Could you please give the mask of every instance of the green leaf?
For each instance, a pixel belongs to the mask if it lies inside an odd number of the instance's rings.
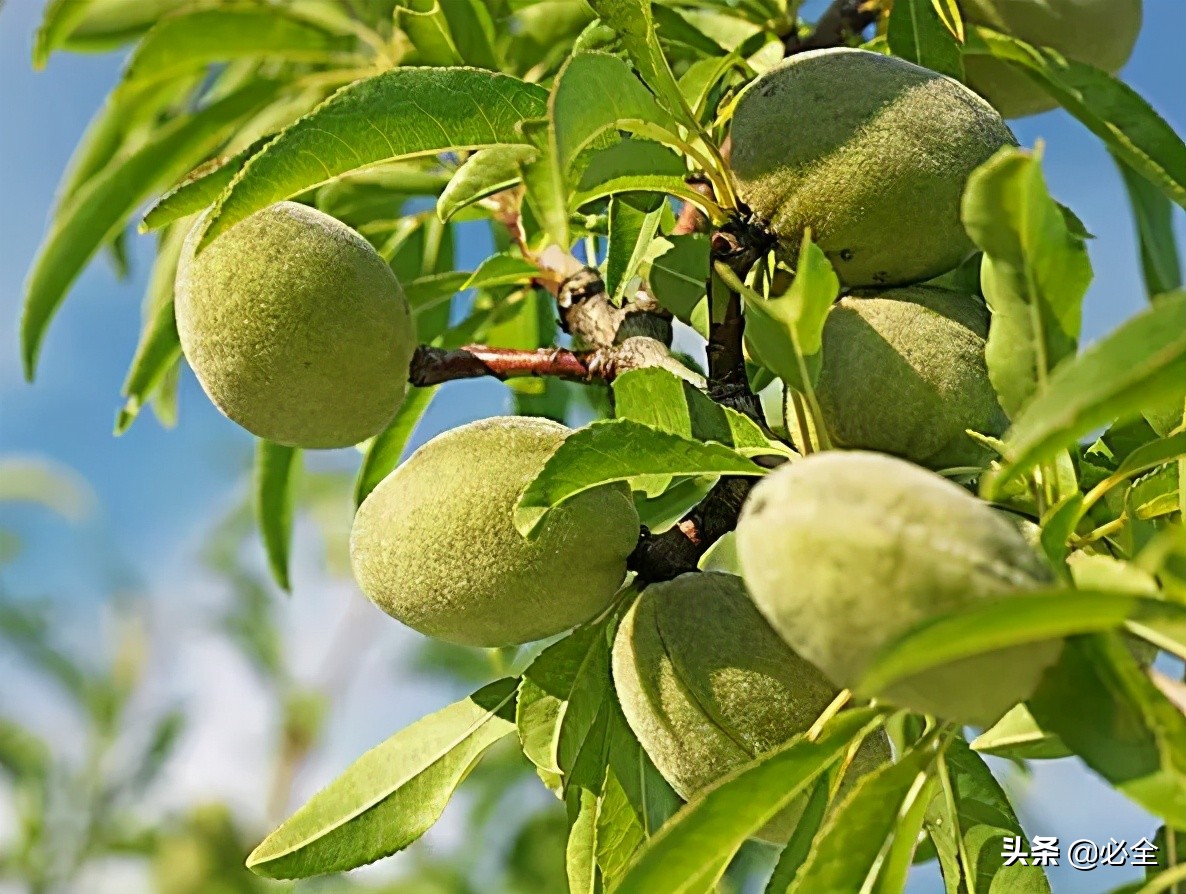
[[[981,284],[993,316],[985,353],[990,377],[1005,413],[1015,415],[1047,381],[1048,374],[1059,362],[1075,353],[1081,326],[1082,302],[1093,273],[1083,240],[1069,230],[1063,215],[1047,191],[1041,168],[1041,149],[1032,153],[1007,146],[972,174],[963,197],[962,218],[970,237],[985,254],[981,268]]]
[[[569,207],[574,210],[590,202],[623,192],[654,192],[677,197],[704,205],[704,197],[686,184],[687,169],[681,157],[666,146],[651,140],[635,138],[616,142],[604,148],[586,153],[578,164],[584,163],[584,168]]]
[[[529,537],[542,525],[551,509],[578,494],[604,483],[629,480],[640,475],[691,475],[726,474],[759,476],[766,471],[749,459],[723,445],[689,440],[624,418],[595,422],[570,434],[519,498],[515,511],[515,524],[519,531]]]
[[[86,184],[57,215],[29,273],[21,325],[22,355],[26,377],[32,380],[42,340],[50,321],[63,300],[69,287],[102,244],[125,225],[128,218],[147,196],[182,176],[224,141],[233,127],[246,115],[266,105],[279,92],[278,84],[258,79],[193,114],[180,116],[161,128],[148,143],[130,155],[114,163]]]
[[[1131,203],[1140,250],[1143,277],[1148,294],[1152,298],[1179,288],[1183,285],[1182,271],[1173,218],[1173,205],[1165,194],[1114,154],[1114,159],[1122,175]]]
[[[499,253],[487,257],[462,285],[461,289],[480,289],[503,285],[512,285],[529,283],[535,277],[539,275],[539,268],[518,255],[509,253]]]
[[[566,171],[560,164],[556,141],[556,131],[547,118],[524,122],[521,129],[536,152],[534,156],[520,164],[520,176],[524,184],[526,201],[544,235],[555,245],[566,248],[570,245],[568,203],[569,185]]]
[[[642,850],[612,894],[681,894],[701,890],[717,878],[742,843],[808,788],[817,777],[842,758],[853,742],[874,729],[880,722],[879,713],[872,709],[847,710],[828,722],[815,742],[799,736],[727,775],[683,807]]]
[[[829,802],[830,774],[824,774],[816,781],[799,820],[787,843],[783,848],[765,890],[765,894],[788,894],[796,876],[809,856],[815,838],[823,824]]]
[[[888,24],[887,37],[892,54],[914,63],[962,81],[965,76],[960,43],[944,21],[934,0],[901,0],[892,7]]]
[[[537,153],[531,146],[509,145],[487,148],[469,157],[456,171],[438,198],[436,209],[438,217],[443,221],[451,219],[456,213],[482,199],[515,185],[521,179],[520,166],[530,161]]]
[[[187,174],[181,182],[171,188],[152,205],[144,216],[139,228],[142,233],[155,230],[202,210],[214,203],[250,158],[275,137],[274,133],[261,138],[233,156],[216,158],[206,162]]]
[[[160,399],[175,396],[181,353],[174,315],[173,295],[178,261],[186,233],[186,227],[176,226],[164,233],[159,242],[144,303],[142,332],[121,393],[127,399],[117,415],[115,435],[122,434],[133,423],[145,401],[153,400],[162,424],[169,425],[174,420],[161,417]]]
[[[1060,662],[1048,671],[1040,688],[1027,703],[1041,726],[1057,734],[1091,769],[1141,806],[1179,828],[1186,824],[1186,717],[1162,693],[1139,666],[1120,637],[1099,635],[1072,639],[1066,644]]]
[[[822,334],[828,311],[839,293],[839,281],[825,254],[811,240],[809,232],[803,237],[795,277],[787,292],[776,298],[766,299],[751,290],[741,291],[747,319],[745,337],[755,359],[789,385],[801,393],[812,391],[822,363]]]
[[[1137,93],[1121,81],[1092,66],[1072,60],[1052,50],[1036,48],[1015,38],[980,27],[969,30],[965,53],[987,53],[1009,64],[1043,88],[1090,130],[1104,141],[1110,150],[1177,203],[1186,207],[1186,145],[1169,124]]]
[[[404,451],[416,427],[431,403],[437,391],[436,386],[425,388],[409,388],[404,400],[395,416],[385,429],[370,441],[356,479],[354,493],[355,507],[359,506],[379,483],[398,466]]]
[[[656,234],[666,206],[662,197],[644,193],[620,193],[610,197],[609,205],[609,237],[605,268],[605,283],[607,292],[615,304],[620,304],[628,286],[643,264],[652,241]]]
[[[126,64],[120,90],[145,82],[172,78],[213,63],[248,57],[265,59],[274,58],[297,62],[327,62],[336,54],[350,49],[353,42],[325,30],[313,22],[281,6],[232,5],[188,10],[163,18],[140,41]]]
[[[7,455],[0,457],[0,504],[11,502],[27,502],[47,508],[67,520],[77,522],[86,518],[94,511],[96,497],[87,481],[70,467],[43,458]]]
[[[940,778],[943,788],[932,800],[928,810],[926,826],[939,854],[948,891],[1007,891],[1014,894],[1049,894],[1050,886],[1042,866],[1017,864],[1003,866],[1004,838],[1018,838],[1024,843],[1023,850],[1029,852],[1029,843],[1005,792],[982,759],[960,737],[953,737],[940,759]]]
[[[807,859],[788,890],[788,894],[811,894],[815,892],[863,891],[878,867],[878,860],[892,838],[899,821],[899,814],[919,799],[926,789],[926,776],[937,755],[933,734],[926,737],[896,762],[884,766],[862,778],[826,821]]]
[[[609,657],[615,623],[594,623],[580,628],[542,652],[524,672],[520,681],[516,722],[523,753],[537,767],[537,772],[550,789],[559,793],[565,788],[578,756],[590,735],[603,703],[610,693]]]
[[[185,102],[197,84],[197,77],[189,76],[169,82],[157,82],[123,92],[119,95],[109,94],[74,150],[59,184],[56,199],[59,208],[65,206],[88,181],[103,170],[119,153],[134,149],[135,141],[148,137],[157,126],[160,113]]]
[[[670,114],[661,108],[655,98],[637,78],[622,59],[605,53],[581,53],[570,58],[557,76],[549,104],[549,110],[555,136],[557,162],[564,174],[571,170],[578,157],[598,137],[612,130],[625,130],[669,142],[677,139],[678,126]]]
[[[858,689],[862,692],[880,692],[895,682],[949,662],[1021,644],[1053,640],[1072,635],[1109,631],[1128,625],[1163,648],[1186,655],[1186,606],[1121,592],[1052,588],[1013,594],[1008,598],[978,601],[965,608],[929,619],[891,642],[873,658]]]
[[[651,2],[647,0],[588,0],[589,4],[603,24],[617,34],[624,48],[646,84],[663,102],[664,112],[676,119],[694,134],[700,129],[698,123],[687,106],[656,35]]]
[[[1051,375],[1045,388],[1017,415],[1005,440],[1008,464],[986,484],[989,492],[999,492],[1004,485],[1077,441],[1081,437],[1117,419],[1132,419],[1144,408],[1172,398],[1186,396],[1186,291],[1168,294],[1154,306],[1131,319],[1079,355],[1064,362]]]
[[[748,416],[717,403],[687,381],[664,369],[649,367],[625,372],[615,378],[613,384],[615,415],[682,436],[715,442],[736,448],[766,448],[770,443],[759,426]]]
[[[414,314],[436,308],[453,297],[473,274],[463,271],[449,271],[442,273],[436,273],[416,278],[403,286],[405,294]]]
[[[488,748],[514,731],[515,679],[502,679],[481,689],[469,697],[412,724],[358,759],[345,773],[311,799],[252,852],[246,863],[253,872],[271,878],[298,878],[356,868],[404,849],[428,830],[440,816],[452,794]]]
[[[992,727],[981,734],[971,743],[971,747],[978,752],[1014,759],[1056,759],[1068,756],[1072,753],[1054,734],[1042,729],[1024,704],[1018,704],[1008,712]]]
[[[38,69],[44,68],[51,54],[62,46],[72,30],[86,17],[95,0],[49,0],[36,35],[32,54],[33,66]]]
[[[1120,465],[1112,477],[1120,479],[1135,476],[1170,462],[1186,456],[1186,430],[1145,444],[1132,451]]]
[[[254,506],[257,522],[273,578],[284,591],[290,591],[289,568],[289,557],[292,534],[295,484],[300,465],[300,449],[259,439],[257,443],[254,485]]]
[[[698,233],[668,237],[656,243],[665,242],[667,247],[652,260],[649,279],[652,291],[660,304],[682,322],[690,326],[704,338],[708,337],[709,320],[706,284],[709,272],[709,237],[705,234]]]
[[[416,48],[420,63],[428,65],[445,65],[466,64],[489,69],[499,68],[492,44],[494,25],[484,4],[471,0],[402,0],[396,12],[398,24]]]
[[[471,69],[400,67],[344,87],[308,115],[288,127],[249,160],[224,193],[208,221],[202,245],[256,211],[346,173],[382,162],[460,150],[527,142],[518,126],[525,121],[545,115],[546,90],[506,75]]]
[[[125,403],[118,413],[114,434],[122,435],[135,419],[144,402],[164,380],[167,373],[175,367],[182,354],[175,318],[173,301],[169,300],[166,304],[158,308],[144,328],[121,392],[126,399]]]
[[[0,767],[16,780],[43,779],[51,765],[52,757],[50,749],[47,743],[28,729],[0,715]]]

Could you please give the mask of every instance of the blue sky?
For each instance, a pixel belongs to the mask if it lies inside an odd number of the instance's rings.
[[[24,276],[45,229],[58,178],[82,130],[119,73],[118,58],[56,55],[42,73],[29,68],[29,46],[42,3],[31,0],[10,0],[0,8],[0,165],[5,208],[0,217],[0,453],[40,454],[74,467],[93,484],[101,507],[99,516],[80,529],[35,511],[4,509],[0,524],[18,526],[27,536],[30,548],[4,581],[16,593],[64,597],[86,614],[111,584],[141,581],[150,586],[186,565],[181,560],[195,538],[239,494],[251,454],[251,438],[212,409],[189,375],[182,386],[180,426],[168,433],[147,412],[122,439],[111,436],[120,387],[139,332],[139,307],[152,250],[148,237],[132,237],[133,275],[120,283],[103,257],[97,260],[79,281],[48,334],[36,385],[23,382],[16,343]],[[1023,146],[1046,140],[1046,173],[1053,194],[1076,211],[1097,238],[1090,247],[1096,276],[1085,306],[1085,338],[1097,338],[1145,304],[1126,198],[1119,177],[1101,144],[1065,113],[1055,112],[1013,124]],[[1186,30],[1186,4],[1180,0],[1146,0],[1146,26],[1125,76],[1180,132],[1186,132],[1186,61],[1181,42]],[[1063,761],[1059,768],[1041,775],[1038,784],[1055,797],[1035,815],[1039,834],[1056,834],[1050,828],[1107,837],[1147,826],[1138,813]],[[416,435],[416,444],[462,421],[503,411],[507,405],[500,385],[484,382],[449,385]],[[1059,891],[1100,890],[1111,879],[1066,878]],[[478,260],[463,245],[459,265],[470,268]]]

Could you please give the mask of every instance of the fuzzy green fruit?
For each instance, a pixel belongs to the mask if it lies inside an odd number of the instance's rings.
[[[1003,146],[1016,141],[997,111],[958,82],[902,60],[866,51],[843,48],[798,53],[757,79],[740,98],[733,116],[731,162],[739,195],[778,238],[792,264],[808,227],[843,281],[849,287],[903,285],[935,277],[957,266],[974,249],[960,220],[960,201],[968,175]]]
[[[1017,597],[1017,591],[1044,586],[1054,579],[1048,565],[1031,549],[1015,525],[950,481],[905,461],[877,453],[826,451],[782,467],[758,483],[745,504],[737,529],[737,548],[747,586],[757,607],[786,642],[840,686],[856,687],[878,650],[916,625],[979,600]],[[892,704],[968,724],[989,727],[1012,706],[1032,694],[1044,670],[1058,658],[1061,641],[1046,641],[998,650],[949,663],[901,681],[878,695]]]
[[[966,20],[1016,37],[1031,44],[1052,48],[1072,60],[1092,65],[1114,75],[1122,68],[1131,55],[1142,24],[1142,0],[958,0]],[[964,59],[968,85],[1008,118],[1022,117],[1057,108],[1057,101],[1035,83],[1007,63],[985,56],[969,55]]]
[[[980,298],[936,288],[917,286],[883,293],[875,297],[845,297],[830,309],[823,332],[822,369],[815,389],[830,437],[837,446],[889,453],[935,469],[983,465],[988,451],[966,434],[968,430],[999,437],[1009,423],[998,403],[987,372],[984,353],[989,321],[989,312]]]
[[[278,443],[307,448],[332,448],[353,445],[380,432],[394,416],[406,391],[408,365],[415,342],[413,321],[404,295],[391,268],[363,237],[331,216],[297,203],[284,202],[268,207],[237,224],[194,257],[201,222],[192,229],[183,246],[175,288],[177,324],[183,351],[207,395],[225,415],[256,435]]]
[[[616,691],[627,721],[659,771],[685,800],[732,770],[809,729],[839,691],[818,669],[794,653],[773,631],[753,605],[740,578],[716,572],[694,572],[646,588],[622,620],[613,647],[613,674]],[[889,760],[888,739],[880,731],[859,748],[848,781]],[[788,806],[758,834],[766,840],[784,844],[802,813],[805,797]]]
[[[553,635],[593,618],[607,606],[626,575],[626,559],[637,544],[640,523],[627,486],[618,483],[585,491],[554,510],[533,540],[520,536],[511,518],[519,495],[564,440],[569,429],[549,420],[521,417],[499,417],[472,423],[442,434],[423,446],[376,487],[357,511],[351,535],[351,557],[355,577],[366,595],[387,613],[424,634],[459,644],[491,647],[521,644]]]

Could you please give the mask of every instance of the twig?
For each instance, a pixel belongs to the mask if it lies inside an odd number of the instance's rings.
[[[680,523],[659,535],[652,535],[645,530],[636,548],[628,560],[628,568],[636,572],[640,583],[644,585],[672,579],[684,573],[697,571],[700,559],[715,542],[734,528],[742,506],[755,482],[753,478],[728,476],[721,478],[701,503],[691,510]]]
[[[490,347],[483,345],[468,345],[451,350],[421,344],[414,352],[409,371],[409,382],[416,387],[425,387],[455,380],[489,376],[502,380],[515,377],[548,376],[571,380],[588,381],[597,377],[605,365],[594,363],[597,351],[576,352],[560,348],[545,348],[530,350]]]
[[[804,38],[794,31],[784,39],[785,55],[789,56],[810,50],[844,46],[853,38],[859,35],[870,25],[877,21],[881,13],[881,4],[876,0],[834,0],[817,21],[814,30]]]
[[[711,265],[721,260],[742,280],[759,258],[769,249],[773,238],[767,233],[738,220],[717,230],[712,237],[708,285],[712,312],[707,349],[709,394],[712,399],[740,411],[764,425],[764,417],[759,400],[750,387],[744,358],[744,319],[740,294],[713,274]]]

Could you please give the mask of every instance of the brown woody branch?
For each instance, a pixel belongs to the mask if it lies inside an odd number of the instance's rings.
[[[810,50],[845,46],[879,18],[882,8],[880,0],[834,0],[817,21],[811,33],[802,38],[795,30],[784,39],[785,55],[788,56]]]
[[[418,346],[410,362],[409,381],[415,387],[426,387],[449,381],[490,376],[502,380],[518,377],[555,377],[569,380],[588,381],[598,377],[600,369],[606,369],[595,362],[595,352],[575,352],[560,348],[544,348],[536,350],[521,350],[473,344],[450,350],[426,345]]]
[[[744,319],[740,294],[723,283],[713,274],[710,266],[708,285],[713,314],[707,348],[708,370],[708,393],[712,399],[748,415],[760,424],[765,424],[760,402],[749,386],[744,354]],[[739,279],[743,279],[760,257],[770,249],[773,240],[767,232],[738,219],[713,233],[710,254],[710,265],[721,260],[730,267]],[[717,305],[724,305],[718,313]]]

